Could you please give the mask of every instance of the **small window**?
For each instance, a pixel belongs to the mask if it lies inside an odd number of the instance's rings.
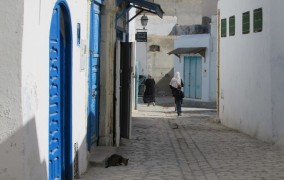
[[[226,19],[222,19],[221,22],[221,37],[225,37],[227,36],[226,32],[227,32],[226,26],[227,28],[227,23]]]
[[[263,17],[262,8],[258,8],[260,9],[255,9],[253,13],[254,13],[253,21],[254,25],[253,23],[254,27],[254,32],[260,32],[262,31],[263,21]]]
[[[229,19],[229,34],[230,36],[234,36],[235,34],[235,16],[231,16]]]
[[[153,52],[158,51],[160,51],[160,46],[158,45],[151,45],[149,50]]]
[[[242,29],[243,34],[248,34],[250,31],[250,12],[249,11],[244,13],[243,12],[242,20],[243,24]]]

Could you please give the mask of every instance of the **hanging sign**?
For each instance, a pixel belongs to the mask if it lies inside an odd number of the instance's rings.
[[[147,42],[147,32],[137,32],[135,38],[137,42]]]

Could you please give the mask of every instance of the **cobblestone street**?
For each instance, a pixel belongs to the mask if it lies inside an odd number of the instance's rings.
[[[89,180],[93,179],[100,180],[142,180],[146,179],[157,180],[163,179],[172,180],[284,180],[284,151],[273,145],[257,140],[246,135],[225,127],[214,121],[217,112],[213,109],[183,107],[183,116],[177,117],[173,107],[160,106],[157,102],[157,105],[148,107],[143,104],[139,104],[138,111],[133,112],[132,131],[132,139],[122,139],[121,146],[116,150],[118,154],[122,155],[130,159],[128,166],[121,166],[105,168],[101,167],[89,167],[88,172],[80,179]]]

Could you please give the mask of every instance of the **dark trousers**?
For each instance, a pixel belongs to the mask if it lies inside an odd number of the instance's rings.
[[[181,113],[181,107],[182,101],[180,100],[176,100],[175,103],[176,103],[177,113],[179,116]]]

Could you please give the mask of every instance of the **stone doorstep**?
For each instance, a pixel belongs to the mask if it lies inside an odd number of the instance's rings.
[[[101,167],[105,167],[105,160],[109,157],[116,152],[116,147],[108,146],[97,146],[93,148],[92,149],[88,159],[91,166]]]

